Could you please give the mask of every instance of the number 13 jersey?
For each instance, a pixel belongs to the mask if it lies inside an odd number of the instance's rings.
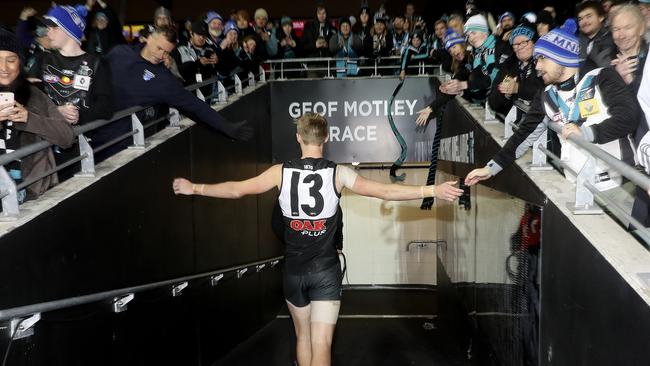
[[[339,223],[339,204],[340,194],[336,189],[336,163],[320,158],[306,158],[300,160],[283,163],[282,182],[278,199],[282,213],[284,224],[284,240],[286,244],[285,258],[286,272],[293,274],[302,274],[319,272],[339,263],[336,248],[336,234]]]

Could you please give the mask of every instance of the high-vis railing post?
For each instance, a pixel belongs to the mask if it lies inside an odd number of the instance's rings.
[[[17,191],[15,182],[8,174],[4,166],[0,167],[0,192],[2,204],[2,213],[0,213],[0,221],[15,221],[19,213],[19,204]]]
[[[259,66],[259,71],[258,69],[259,75],[259,79],[257,80],[261,83],[267,82],[266,81],[266,74],[265,69],[261,66]]]
[[[243,94],[242,83],[240,79],[237,74],[234,74],[233,81],[234,79],[235,89],[235,94],[239,95],[240,96]]]
[[[144,149],[145,147],[144,127],[136,113],[131,114],[132,124],[132,131],[134,132],[133,139],[133,145],[128,147],[130,149]]]
[[[255,77],[253,73],[254,72],[249,72],[248,75],[248,86],[252,88],[255,86]]]
[[[595,184],[596,168],[596,160],[593,156],[589,156],[586,162],[576,177],[576,181],[575,202],[570,202],[565,206],[576,215],[587,215],[602,214],[603,210],[594,203],[594,195],[587,187],[587,182],[593,186]]]
[[[513,125],[515,124],[517,117],[517,107],[513,106],[510,110],[506,116],[504,120],[504,134],[503,138],[504,140],[508,140],[513,134]]]
[[[181,120],[180,112],[175,108],[171,108],[170,106],[169,111],[169,128],[180,128],[181,126],[180,122]]]
[[[81,171],[74,176],[81,177],[95,177],[95,166],[93,149],[85,135],[81,134],[78,137],[80,153],[81,156],[86,156],[81,161]]]
[[[222,84],[220,80],[217,84],[217,102],[220,103],[227,103],[228,97],[227,91],[226,90],[223,84]]]
[[[528,168],[533,171],[544,171],[554,169],[547,162],[547,156],[543,151],[538,148],[538,146],[546,146],[548,138],[548,129],[544,129],[543,132],[533,144],[532,155],[532,160]]]

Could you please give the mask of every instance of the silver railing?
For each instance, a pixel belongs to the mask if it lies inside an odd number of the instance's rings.
[[[369,58],[362,57],[358,58],[301,58],[269,60],[265,62],[270,67],[270,80],[282,80],[287,79],[287,73],[311,72],[325,72],[324,78],[333,78],[337,72],[346,73],[350,70],[371,71],[363,75],[379,77],[382,70],[389,70],[396,71],[400,69],[401,56],[387,56],[389,57]],[[429,64],[424,60],[418,60],[417,63],[407,66],[410,69],[417,69],[417,74],[421,76],[426,75],[435,75],[442,76],[444,73],[441,65],[435,64]]]
[[[173,279],[90,294],[56,300],[0,310],[0,321],[10,320],[10,330],[11,340],[23,338],[33,334],[33,327],[41,318],[42,313],[95,303],[108,302],[112,312],[117,313],[127,311],[128,303],[132,301],[138,293],[166,288],[170,296],[175,297],[181,296],[190,285],[197,285],[206,284],[213,287],[228,279],[240,279],[252,273],[258,273],[277,266],[284,257],[278,256],[245,264]]]
[[[54,167],[17,185],[7,172],[5,165],[54,146],[54,145],[44,140],[21,148],[10,153],[0,155],[0,196],[2,207],[0,221],[15,221],[19,214],[19,203],[18,192],[32,184],[65,168],[79,162],[81,163],[81,172],[75,176],[82,177],[95,177],[95,154],[128,138],[132,138],[133,142],[129,149],[145,149],[145,130],[169,118],[168,128],[180,128],[181,113],[174,108],[170,107],[170,113],[143,124],[136,114],[152,106],[135,106],[124,110],[116,112],[110,120],[98,120],[74,127],[74,134],[78,139],[80,155]],[[246,88],[253,87],[258,83],[266,83],[266,72],[260,67],[258,74],[249,73],[247,78],[241,80],[235,73],[232,77],[232,84],[225,88],[221,79],[216,77],[185,87],[190,91],[194,91],[199,99],[206,101],[214,101],[214,104],[221,103],[227,103],[230,96],[235,95],[240,96]],[[92,148],[86,135],[92,131],[131,116],[132,130],[99,146]],[[199,88],[214,85],[215,92],[205,97]]]
[[[567,139],[584,151],[588,153],[589,157],[581,170],[577,172],[570,168],[562,159],[546,149],[547,135],[546,131],[533,143],[533,163],[531,169],[540,164],[539,155],[543,156],[541,164],[546,167],[546,157],[550,158],[567,172],[576,177],[574,201],[567,203],[567,207],[574,215],[599,214],[603,213],[602,207],[610,209],[612,213],[620,219],[625,220],[636,229],[641,238],[650,245],[650,230],[632,216],[614,200],[596,188],[596,164],[597,160],[606,164],[611,170],[615,171],[645,191],[650,191],[650,178],[636,169],[608,153],[594,144],[589,142],[580,136],[570,135]],[[560,135],[562,131],[562,125],[556,122],[549,122],[548,127]],[[516,129],[514,122],[512,126]]]

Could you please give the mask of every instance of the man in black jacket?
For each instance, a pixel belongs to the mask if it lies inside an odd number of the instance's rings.
[[[249,140],[253,135],[253,130],[246,121],[232,123],[226,120],[207,104],[196,97],[190,92],[184,89],[182,85],[163,64],[165,56],[174,50],[177,37],[174,29],[163,26],[157,28],[148,36],[146,44],[133,47],[123,45],[117,46],[107,55],[107,59],[113,70],[112,79],[116,109],[121,110],[138,105],[143,106],[164,103],[176,108],[192,117],[195,121],[207,124],[229,136],[241,140]],[[131,121],[128,117],[103,128],[95,136],[96,144],[106,142],[131,130]],[[116,146],[101,156],[96,156],[96,160],[101,160],[116,152],[125,148],[129,143],[125,143]]]
[[[613,59],[616,55],[616,47],[608,28],[605,24],[605,13],[601,3],[594,0],[581,2],[577,7],[576,14],[578,21],[580,32],[579,38],[580,50],[580,58],[583,64],[583,69],[589,71],[599,67],[608,67]]]
[[[538,93],[519,127],[505,145],[485,167],[473,170],[466,178],[466,184],[471,185],[490,178],[522,156],[543,131],[547,128],[546,124],[552,122],[561,123],[563,139],[576,135],[599,145],[602,149],[619,158],[621,154],[619,139],[633,133],[637,127],[640,110],[639,105],[619,75],[610,68],[596,70],[583,74],[581,81],[578,74],[580,65],[578,43],[575,34],[575,23],[567,21],[562,28],[553,30],[539,40],[536,44],[534,54],[537,59],[536,69],[547,86],[545,90]],[[568,140],[562,144],[563,161],[574,171],[580,171],[587,157]],[[595,187],[600,190],[606,190],[617,187],[620,183],[615,172],[609,171],[607,167],[598,162]]]
[[[336,31],[327,18],[327,12],[325,6],[321,4],[316,7],[316,18],[305,29],[302,38],[303,49],[305,54],[309,54],[313,53],[316,47],[316,41],[320,36],[324,37],[328,45],[331,37]]]

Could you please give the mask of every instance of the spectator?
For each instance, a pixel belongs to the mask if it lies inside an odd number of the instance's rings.
[[[235,139],[248,140],[253,137],[253,129],[245,122],[231,123],[226,120],[206,103],[198,99],[190,92],[184,89],[182,85],[163,64],[165,56],[173,51],[176,45],[177,35],[173,28],[161,26],[151,33],[144,44],[133,46],[121,45],[117,46],[107,55],[107,59],[113,71],[112,80],[117,110],[121,110],[138,105],[149,105],[164,103],[179,109],[183,113],[187,114],[197,122],[206,124]],[[101,129],[95,136],[97,143],[104,143],[116,137],[131,131],[131,118],[127,117]],[[125,148],[129,142],[125,142],[114,146],[95,156],[96,161],[101,161],[112,154]]]
[[[240,79],[245,80],[243,79],[248,78],[248,74],[252,72],[255,76],[259,74],[259,70],[261,61],[256,55],[256,49],[257,45],[256,41],[256,37],[252,35],[247,35],[242,41],[242,45],[237,54],[241,71]]]
[[[233,83],[230,79],[235,71],[239,64],[239,60],[237,56],[240,46],[238,39],[239,35],[239,29],[233,21],[227,21],[224,27],[224,38],[218,48],[217,46],[217,56],[219,60],[217,64],[217,71],[220,77],[224,80],[224,84],[227,85]]]
[[[610,22],[613,39],[617,48],[616,56],[612,61],[612,65],[627,85],[633,95],[638,94],[648,53],[648,46],[643,38],[645,31],[645,21],[640,11],[636,5],[627,4],[617,6],[611,11]],[[631,165],[635,165],[634,154],[628,139],[620,141],[623,151],[623,161]],[[633,137],[635,146],[639,146],[641,140],[648,130],[646,121],[643,120],[639,123],[638,128]]]
[[[556,11],[554,6],[549,6],[551,5],[543,7],[543,11],[549,12],[547,13],[551,14],[553,20],[555,21],[557,16]]]
[[[118,18],[112,9],[102,0],[96,1],[100,5],[101,10],[92,13],[87,17],[93,20],[92,27],[86,34],[86,38],[87,42],[85,48],[86,52],[104,56],[117,44],[125,44],[126,42],[122,33],[122,27]]]
[[[450,15],[447,21],[448,28],[452,29],[456,34],[460,35],[464,35],[464,19],[462,15],[455,13]]]
[[[495,33],[497,29],[497,25],[493,16],[490,12],[483,11],[479,8],[477,0],[468,0],[466,3],[466,14],[465,14],[468,19],[473,16],[478,15],[482,15],[486,20],[486,24],[488,25],[488,29],[491,33]]]
[[[255,31],[250,25],[250,14],[245,10],[241,9],[236,12],[235,22],[239,31],[239,43],[242,43],[243,38],[247,36],[255,36]]]
[[[474,170],[466,177],[466,184],[471,185],[495,175],[525,153],[527,149],[546,128],[545,121],[550,121],[562,124],[562,136],[564,140],[572,135],[581,136],[586,140],[600,145],[602,149],[620,159],[619,139],[625,137],[634,132],[637,126],[639,114],[639,106],[618,74],[612,68],[601,68],[584,74],[580,82],[579,74],[580,58],[574,22],[570,21],[564,24],[562,28],[554,30],[540,39],[535,45],[534,54],[537,59],[536,69],[543,79],[547,87],[536,96],[528,112],[514,134],[505,145],[484,168]],[[581,170],[587,158],[584,152],[568,141],[563,141],[562,146],[562,158],[571,169],[577,172]],[[615,172],[611,171],[603,164],[598,162],[594,186],[602,191],[617,187],[620,183]],[[588,89],[593,92],[585,93]]]
[[[440,19],[435,22],[434,27],[434,33],[431,37],[430,43],[430,57],[433,64],[438,64],[442,65],[443,70],[450,72],[451,62],[451,58],[445,47],[444,39],[447,32],[447,24],[444,19]]]
[[[638,5],[641,12],[644,17],[645,21],[646,28],[646,32],[644,37],[646,42],[650,44],[650,0],[639,0],[639,4]]]
[[[29,49],[34,42],[34,37],[30,30],[30,19],[32,23],[34,18],[37,13],[35,9],[31,7],[24,7],[21,11],[16,27],[16,34],[18,38],[19,43],[21,47],[21,50],[25,50]]]
[[[601,2],[606,18],[607,18],[610,12],[610,10],[613,4],[613,1],[611,0],[602,0]]]
[[[515,18],[513,13],[508,11],[504,13],[499,17],[499,23],[497,26],[497,30],[494,34],[502,39],[505,42],[509,42],[512,31],[515,25]]]
[[[190,33],[190,40],[184,45],[178,46],[171,54],[184,81],[184,85],[188,85],[207,80],[217,75],[216,68],[218,61],[216,49],[211,45],[207,45],[207,39],[208,33],[207,26],[204,21],[200,20],[192,23]],[[200,89],[205,98],[212,94],[212,86],[206,86]]]
[[[330,38],[329,46],[331,54],[336,58],[356,58],[360,57],[362,49],[362,44],[360,38],[352,32],[350,23],[347,18],[343,18],[339,24],[339,32]],[[356,62],[336,61],[337,77],[343,77],[347,75],[357,75],[358,71]]]
[[[370,37],[366,38],[366,46],[363,48],[370,50],[370,56],[374,58],[386,57],[389,56],[393,47],[392,37],[389,36],[386,26],[385,20],[382,18],[376,18]]]
[[[41,23],[36,26],[34,33],[35,37],[28,50],[24,67],[24,71],[27,72],[32,68],[36,61],[43,57],[42,53],[49,53],[51,48],[50,41],[47,35],[47,27]]]
[[[414,32],[411,38],[411,42],[410,46],[406,49],[401,59],[400,70],[400,79],[404,80],[407,74],[411,75],[419,73],[415,70],[407,68],[415,61],[421,61],[427,59],[429,55],[428,48],[424,40],[424,36],[423,32],[419,31]]]
[[[408,2],[405,6],[404,19],[407,20],[411,22],[411,24],[415,24],[417,21],[418,16],[416,16],[415,10],[415,6],[412,2]]]
[[[29,72],[30,77],[40,79],[42,88],[57,106],[59,111],[68,123],[73,125],[81,124],[100,119],[110,119],[114,111],[111,84],[111,75],[109,66],[99,55],[89,54],[82,50],[81,43],[86,25],[84,19],[86,8],[82,7],[74,8],[70,6],[54,6],[44,17],[43,21],[47,25],[51,48],[56,51],[43,54],[34,64]],[[79,146],[75,145],[67,150],[55,149],[55,156],[59,165],[79,155]],[[59,175],[62,180],[69,178],[81,168],[78,164],[67,169],[61,171]]]
[[[482,14],[478,14],[469,18],[465,25],[465,32],[468,42],[473,48],[473,60],[471,66],[471,75],[467,81],[452,83],[448,86],[450,94],[459,94],[464,90],[468,89],[472,95],[475,102],[481,103],[485,100],[500,69],[510,67],[508,64],[512,62],[512,50],[510,46],[494,36],[488,34],[488,28],[487,21]]]
[[[542,37],[555,28],[555,24],[553,16],[547,10],[543,10],[537,14],[537,19],[536,28],[538,37]]]
[[[491,92],[488,98],[489,105],[494,111],[506,115],[512,107],[515,100],[520,100],[526,105],[530,105],[536,93],[544,87],[543,80],[537,76],[536,68],[536,61],[533,57],[535,31],[532,24],[526,22],[521,24],[513,30],[509,41],[515,53],[518,62],[509,68],[502,68],[497,76]]]
[[[332,25],[328,22],[326,8],[322,4],[317,6],[316,11],[316,18],[305,28],[301,42],[302,45],[306,54],[312,53],[316,47],[315,43],[316,39],[320,36],[324,37],[328,43],[330,39],[336,31]]]
[[[370,18],[371,10],[366,6],[361,8],[358,22],[353,25],[352,30],[360,39],[362,45],[361,56],[365,57],[369,57],[372,51],[366,48],[366,38],[370,37],[371,32],[372,28],[372,23],[370,22]]]
[[[591,70],[596,68],[609,66],[615,54],[615,46],[611,34],[604,23],[605,17],[604,11],[601,4],[597,1],[593,0],[588,0],[578,4],[576,13],[580,30],[579,43],[580,41],[580,57],[586,70]]]
[[[416,123],[419,126],[423,126],[428,122],[430,118],[441,116],[442,111],[449,101],[454,99],[456,95],[461,95],[468,100],[474,99],[469,90],[459,91],[456,85],[461,82],[465,82],[469,79],[470,73],[468,66],[471,58],[471,55],[467,48],[464,37],[455,32],[453,29],[448,29],[445,39],[445,47],[451,56],[452,59],[451,68],[452,75],[450,80],[442,84],[439,88],[440,92],[429,106],[419,111]]]
[[[157,28],[163,26],[171,26],[173,25],[173,21],[171,16],[171,12],[166,8],[162,6],[160,6],[155,10],[154,15],[154,27]]]
[[[222,17],[218,13],[213,11],[209,11],[206,16],[205,21],[208,26],[209,36],[208,41],[216,47],[220,46],[223,40],[224,22]]]
[[[22,53],[16,36],[6,30],[0,30],[0,92],[14,94],[14,103],[0,105],[0,152],[4,154],[28,145],[44,140],[64,148],[69,147],[74,141],[74,136],[72,128],[58,111],[56,106],[47,96],[26,80],[22,71]],[[37,152],[22,159],[5,165],[9,174],[17,184],[29,180],[53,169],[56,165],[52,150],[48,148]],[[53,173],[28,186],[25,191],[19,192],[19,202],[31,199],[35,199],[51,187],[58,183],[57,173]]]
[[[282,30],[278,38],[279,44],[278,53],[278,57],[285,59],[297,58],[301,51],[301,46],[299,41],[293,30],[293,26],[291,17],[286,16],[281,17],[281,26]]]
[[[256,52],[257,57],[263,61],[276,56],[278,52],[278,42],[276,34],[276,30],[271,23],[268,22],[268,14],[266,10],[262,8],[260,8],[255,11],[254,17],[255,25],[254,30],[256,34],[256,41],[257,45]]]
[[[404,28],[404,17],[399,15],[394,18],[393,23],[393,30],[391,35],[393,46],[391,53],[392,55],[401,56],[404,51],[409,45],[409,36],[408,32]]]

